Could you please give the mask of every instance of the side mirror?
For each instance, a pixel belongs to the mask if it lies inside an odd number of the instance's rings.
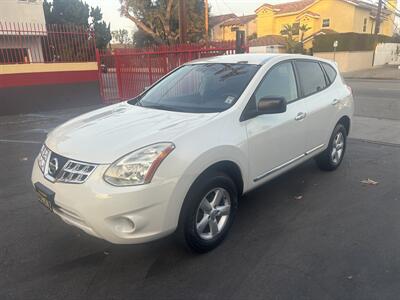
[[[269,97],[267,98],[261,98],[258,103],[257,108],[258,114],[276,114],[286,112],[287,108],[287,104],[285,98],[281,97]]]

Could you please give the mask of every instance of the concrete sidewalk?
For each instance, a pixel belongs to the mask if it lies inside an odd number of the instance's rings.
[[[400,71],[399,66],[389,65],[386,65],[382,66],[378,66],[371,68],[363,70],[350,72],[346,72],[342,73],[345,79],[375,79],[396,80],[400,80]]]
[[[366,141],[375,142],[393,145],[400,145],[400,121],[396,120],[392,120],[373,118],[368,117],[354,116],[353,119],[353,124],[350,133],[350,138],[363,140]]]

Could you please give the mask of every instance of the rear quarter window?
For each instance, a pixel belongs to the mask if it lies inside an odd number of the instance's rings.
[[[317,61],[308,61],[295,61],[297,71],[299,75],[299,80],[302,91],[304,97],[311,95],[320,91],[324,89],[327,85],[326,86],[325,76],[321,68],[319,63]]]
[[[326,63],[322,63],[322,65],[329,79],[330,83],[333,83],[336,78],[337,74],[336,70],[330,65]]]

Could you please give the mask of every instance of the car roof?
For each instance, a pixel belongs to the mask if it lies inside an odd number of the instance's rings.
[[[275,54],[277,53],[269,54],[262,54],[258,53],[256,54],[237,54],[217,56],[198,59],[190,62],[187,64],[193,64],[216,63],[221,63],[234,64],[239,63],[246,64],[263,65],[275,58],[298,59],[311,59],[321,61],[327,61],[314,57],[305,55],[293,54]]]

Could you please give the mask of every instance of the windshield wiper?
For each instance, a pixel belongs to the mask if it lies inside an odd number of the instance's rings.
[[[160,104],[156,104],[144,105],[141,102],[141,106],[147,108],[157,109],[170,111],[183,112],[188,112],[188,110],[183,108],[179,108],[171,106],[164,105]]]

